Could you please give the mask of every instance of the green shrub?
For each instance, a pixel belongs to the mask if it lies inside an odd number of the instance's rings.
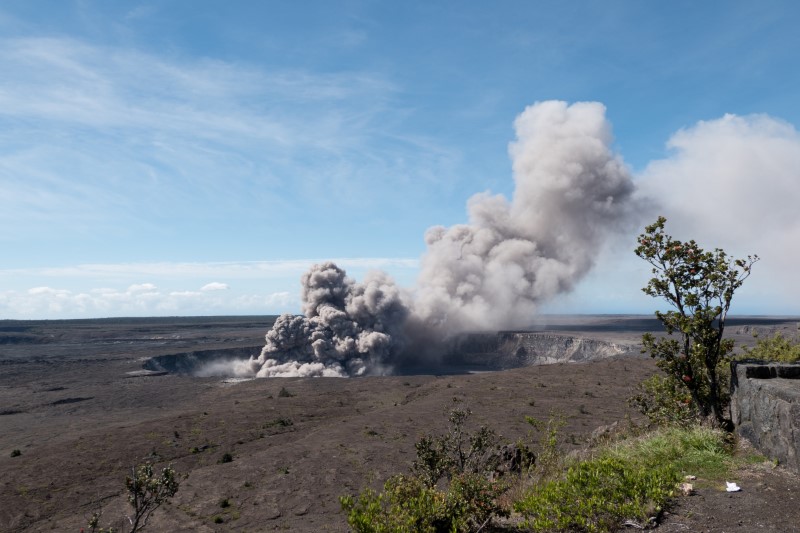
[[[417,457],[412,466],[413,472],[431,488],[442,478],[450,479],[454,476],[466,473],[490,474],[498,464],[500,459],[497,453],[498,435],[492,430],[483,425],[473,433],[468,433],[464,426],[467,419],[472,414],[469,409],[455,408],[449,414],[449,428],[446,434],[437,436],[429,435],[423,436],[415,445]]]
[[[279,417],[265,423],[262,427],[266,429],[272,427],[289,427],[293,425],[292,419],[285,417]]]
[[[626,518],[646,523],[650,517],[658,513],[672,494],[672,490],[679,478],[677,471],[670,465],[643,468],[610,456],[596,459],[580,462],[570,467],[564,479],[547,482],[515,504],[514,508],[526,518],[524,525],[536,531],[567,530],[585,531],[590,533],[612,531],[621,525]]]
[[[282,398],[286,398],[293,397],[294,395],[284,387],[282,387],[278,393],[278,397]]]
[[[649,423],[656,426],[675,425],[686,427],[697,421],[698,417],[698,411],[692,400],[692,396],[686,388],[679,385],[676,380],[664,375],[654,375],[638,384],[635,390],[635,394],[628,401],[630,405],[636,408],[648,419]]]
[[[126,478],[125,486],[128,492],[128,500],[133,509],[133,515],[128,518],[131,524],[131,533],[144,528],[153,512],[176,493],[179,487],[176,473],[171,465],[165,466],[157,476],[151,463],[145,463],[132,469],[132,476]]]
[[[342,508],[348,515],[348,523],[357,533],[407,533],[418,532],[423,533],[440,531],[439,526],[443,526],[447,520],[448,512],[445,494],[429,487],[417,477],[400,475],[390,478],[384,485],[384,492],[378,493],[366,488],[357,498],[350,496],[341,496],[340,501]]]
[[[502,460],[497,434],[484,426],[471,433],[465,430],[464,425],[471,412],[467,409],[452,409],[449,415],[450,426],[448,432],[439,436],[425,435],[416,444],[417,457],[412,466],[413,476],[393,476],[384,485],[383,492],[377,493],[370,489],[363,490],[357,497],[345,496],[340,498],[341,507],[348,515],[348,522],[355,531],[363,533],[404,532],[455,532],[480,530],[496,516],[508,516],[510,510],[499,501],[509,488],[508,483],[489,479]],[[525,468],[533,462],[533,453],[519,443],[515,450]]]
[[[524,417],[526,422],[541,432],[536,459],[536,469],[532,473],[536,479],[545,479],[551,477],[563,467],[564,455],[559,446],[561,431],[566,424],[564,416],[552,410],[547,421],[542,421],[529,416]],[[533,465],[533,454],[529,450],[525,450],[531,454],[530,465]]]
[[[776,333],[773,337],[757,340],[756,345],[752,348],[743,347],[744,357],[768,361],[785,362],[796,362],[800,361],[800,344],[784,337],[781,333]]]
[[[498,506],[497,499],[506,489],[502,483],[488,480],[485,476],[474,474],[465,474],[454,477],[447,491],[430,487],[417,476],[394,476],[385,483],[383,492],[377,493],[367,488],[358,497],[344,496],[339,499],[342,507],[348,515],[348,522],[354,531],[361,533],[428,533],[474,531],[484,525],[495,515],[508,516],[508,510]]]
[[[16,457],[21,456],[22,452],[18,449],[14,449],[10,454],[10,457]]]

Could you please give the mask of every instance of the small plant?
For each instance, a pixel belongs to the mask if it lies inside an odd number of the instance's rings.
[[[134,511],[127,519],[131,528],[129,533],[133,533],[143,530],[146,526],[153,512],[175,494],[179,487],[175,470],[169,465],[163,468],[159,474],[155,474],[152,463],[145,463],[132,468],[131,476],[127,477],[125,481],[125,486],[128,493],[128,501]],[[103,528],[99,526],[102,511],[94,512],[88,522],[91,533],[116,533],[113,527]]]
[[[233,462],[233,458],[232,454],[225,452],[219,460],[218,463],[222,464],[227,463]]]
[[[100,519],[102,515],[102,511],[98,511],[93,513],[89,520],[87,525],[92,533],[116,533],[116,530],[112,527],[104,528],[99,526]],[[83,528],[80,529],[83,531]]]
[[[224,519],[223,516],[219,515],[215,515],[213,518],[212,522],[216,524],[220,524],[224,523]]]
[[[277,427],[288,427],[293,425],[293,421],[289,418],[283,417],[279,417],[264,424],[262,428]]]
[[[486,525],[493,515],[508,516],[508,511],[497,504],[498,497],[506,490],[503,484],[475,474],[466,474],[454,478],[448,491],[441,491],[428,486],[417,476],[393,476],[384,485],[384,491],[378,494],[368,488],[357,497],[345,496],[340,498],[341,507],[348,515],[348,522],[355,531],[364,533],[395,532],[435,533],[447,531],[476,531]]]
[[[131,525],[131,533],[141,530],[145,527],[153,512],[176,493],[179,487],[175,471],[170,464],[161,470],[160,474],[155,475],[152,463],[147,463],[132,468],[132,475],[126,479],[125,485],[128,492],[128,500],[133,509],[133,515],[127,518]]]
[[[10,453],[10,457],[17,457],[22,455],[22,453],[19,449],[15,449]]]
[[[223,498],[225,499],[221,499],[219,503],[220,508],[227,508],[231,506],[230,500],[227,498]]]
[[[294,394],[293,394],[284,387],[282,387],[278,393],[278,397],[283,398],[289,398],[294,396]]]
[[[519,471],[533,463],[534,456],[524,445],[498,446],[499,437],[491,430],[482,426],[472,433],[466,431],[465,422],[471,413],[469,409],[455,408],[449,414],[450,429],[443,436],[424,435],[416,444],[417,457],[412,466],[413,476],[393,476],[385,483],[383,492],[377,493],[368,488],[356,497],[347,495],[340,498],[341,507],[348,515],[348,522],[356,532],[403,532],[480,531],[496,516],[508,516],[509,510],[500,497],[508,491],[509,485],[495,477],[504,472],[499,468],[505,460],[505,472]]]
[[[558,445],[562,428],[567,424],[563,416],[552,411],[547,421],[542,421],[529,416],[524,417],[526,422],[541,432],[541,434],[538,445],[538,454],[536,458],[536,477],[540,479],[545,479],[553,475],[562,468],[563,454]]]
[[[499,456],[495,451],[499,439],[496,433],[483,425],[474,433],[470,434],[465,431],[464,425],[466,420],[472,413],[469,409],[455,408],[449,414],[450,427],[447,434],[439,436],[424,435],[416,444],[417,457],[411,469],[432,488],[443,477],[450,479],[455,475],[469,473],[487,474],[493,471],[499,462]]]

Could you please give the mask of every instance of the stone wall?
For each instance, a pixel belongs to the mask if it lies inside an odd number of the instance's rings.
[[[732,363],[732,382],[731,415],[738,434],[748,440],[763,454],[800,473],[800,364],[781,364],[746,361]]]

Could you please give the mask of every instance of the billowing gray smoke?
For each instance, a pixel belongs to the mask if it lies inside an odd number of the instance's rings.
[[[464,331],[528,326],[541,303],[571,289],[593,266],[593,259],[609,236],[622,229],[632,212],[634,185],[622,160],[611,151],[612,135],[603,104],[548,101],[529,106],[515,121],[517,139],[510,147],[516,188],[511,202],[501,195],[477,194],[468,201],[469,224],[430,228],[426,234],[427,249],[416,288],[407,294],[384,273],[372,273],[360,284],[346,277],[345,272],[332,263],[316,265],[302,277],[303,316],[282,315],[267,334],[265,346],[260,356],[240,365],[237,374],[264,376],[340,376],[389,373],[420,345],[420,338],[433,337],[443,338]]]
[[[371,272],[361,284],[347,277],[344,271],[331,262],[313,266],[302,278],[303,316],[281,315],[266,335],[266,343],[259,358],[254,358],[239,367],[238,375],[253,373],[259,377],[302,376],[343,376],[390,372],[393,356],[404,352],[408,335],[404,332],[409,320],[409,305],[401,290],[388,275],[382,272]]]

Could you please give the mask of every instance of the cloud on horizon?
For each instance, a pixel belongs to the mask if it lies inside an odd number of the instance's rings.
[[[216,314],[275,314],[300,311],[299,278],[316,260],[293,260],[288,261],[213,262],[209,263],[150,263],[104,264],[0,270],[0,284],[7,286],[24,284],[28,279],[39,283],[46,279],[50,285],[37,285],[25,290],[0,290],[0,318],[86,318],[106,316],[139,316],[173,314],[201,315]],[[355,277],[373,269],[389,270],[407,278],[414,273],[419,260],[398,258],[352,258],[340,260]],[[175,286],[206,279],[212,277],[238,280],[236,291],[228,283],[214,282],[194,285],[198,290]],[[159,282],[130,282],[142,278]],[[112,288],[121,285],[126,288]]]
[[[121,316],[247,314],[259,315],[274,314],[299,305],[299,299],[284,291],[266,294],[239,294],[228,297],[222,297],[208,292],[192,291],[165,291],[150,283],[132,285],[124,290],[101,288],[84,291],[74,291],[43,286],[23,291],[0,291],[0,316],[18,319],[33,318],[91,318]]]

